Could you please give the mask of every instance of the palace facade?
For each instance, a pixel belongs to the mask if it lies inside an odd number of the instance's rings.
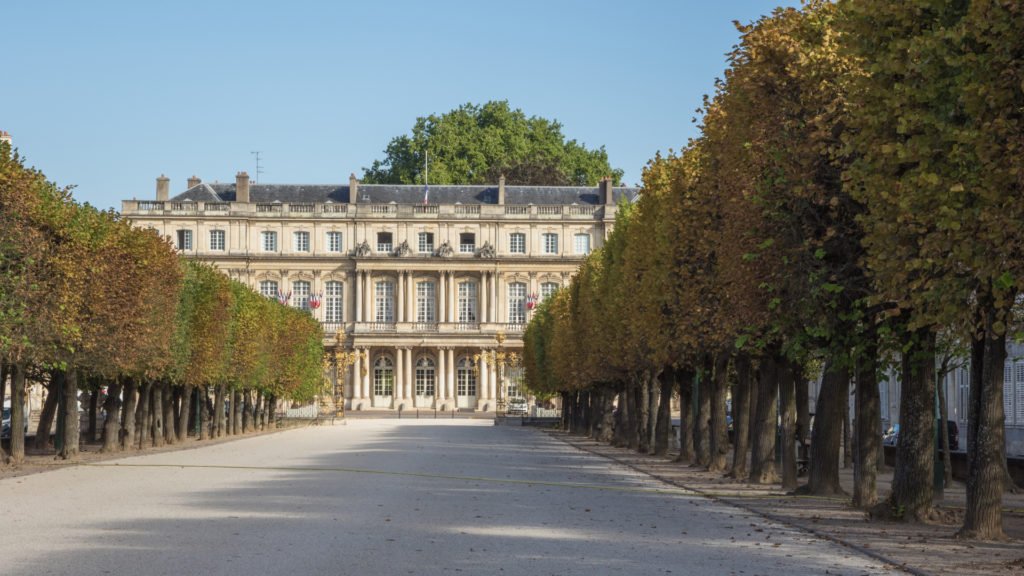
[[[123,201],[121,212],[137,226],[151,228],[166,236],[188,257],[208,262],[262,294],[310,312],[324,325],[325,344],[332,345],[339,330],[358,354],[344,382],[345,409],[419,409],[495,411],[497,400],[518,396],[518,368],[507,359],[522,348],[522,334],[534,305],[567,284],[585,255],[602,244],[613,226],[617,201],[635,199],[636,188],[614,188],[607,178],[596,187],[536,187],[496,185],[482,186],[367,185],[350,176],[348,185],[290,185],[250,183],[247,173],[240,172],[233,183],[206,183],[190,177],[186,190],[172,197],[168,178],[158,177],[155,201]]]

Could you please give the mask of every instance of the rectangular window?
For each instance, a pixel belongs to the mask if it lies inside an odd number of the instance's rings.
[[[278,292],[278,282],[271,280],[262,280],[259,284],[259,288],[260,294],[266,297],[276,299]]]
[[[420,232],[418,235],[418,252],[423,253],[432,253],[434,249],[434,234],[429,232]]]
[[[558,254],[558,233],[544,233],[542,234],[543,254]]]
[[[457,390],[456,392],[458,396],[477,396],[477,391],[476,378],[471,369],[459,367],[457,374]]]
[[[192,230],[177,230],[177,246],[179,250],[190,251],[193,249],[192,244]]]
[[[375,287],[375,300],[376,306],[375,321],[383,323],[394,323],[394,283],[387,281],[377,281]]]
[[[224,251],[226,246],[226,235],[224,230],[210,230],[210,251]]]
[[[382,253],[389,253],[393,251],[393,237],[391,232],[379,232],[377,235],[377,252]]]
[[[525,310],[526,290],[526,283],[512,283],[508,285],[508,306],[509,313],[508,322],[512,324],[525,324],[526,320]]]
[[[546,282],[541,284],[541,301],[545,300],[557,291],[559,287],[559,284],[554,282]]]
[[[335,281],[328,281],[326,284],[324,307],[324,322],[331,323],[338,323],[342,322],[343,298],[343,283]]]
[[[460,247],[459,249],[460,253],[474,253],[476,249],[475,234],[473,233],[460,233]]]
[[[477,321],[477,284],[474,282],[463,282],[458,284],[458,322],[463,323],[473,323]]]
[[[293,232],[293,243],[295,252],[310,252],[310,237],[309,232],[301,231]]]
[[[574,252],[578,255],[586,255],[590,253],[590,234],[581,233],[579,234],[575,234],[574,239]]]
[[[342,252],[342,233],[336,231],[326,232],[326,236],[327,252],[338,253]]]
[[[292,283],[293,293],[293,307],[309,311],[309,298],[311,290],[310,282],[306,281],[296,281]]]
[[[273,231],[265,231],[261,233],[261,246],[263,252],[277,252],[277,233]]]
[[[431,323],[436,322],[436,315],[435,311],[436,299],[435,283],[431,282],[420,282],[416,284],[417,310],[417,322],[422,323]]]
[[[510,253],[519,254],[526,254],[526,237],[525,233],[510,233],[509,251]]]

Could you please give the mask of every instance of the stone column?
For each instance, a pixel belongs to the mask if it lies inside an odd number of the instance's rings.
[[[351,400],[359,400],[363,398],[362,390],[361,375],[360,375],[362,363],[361,362],[361,358],[357,355],[352,365],[352,373],[350,378],[352,393]]]
[[[497,368],[489,372],[489,378],[487,383],[489,390],[489,395],[497,401]]]
[[[454,272],[448,272],[449,276],[448,283],[450,287],[448,297],[448,310],[449,322],[455,322],[457,319],[457,300],[458,286],[456,282]]]
[[[457,403],[456,379],[455,353],[454,348],[448,348],[447,351],[448,359],[447,363],[448,373],[448,397]]]
[[[363,302],[364,294],[363,286],[364,278],[362,271],[356,271],[355,276],[355,297],[353,302],[356,322],[363,322],[363,314],[364,306]]]
[[[446,291],[445,274],[443,271],[439,273],[438,280],[437,305],[438,305],[438,321],[442,323],[446,322]]]
[[[362,382],[363,397],[371,399],[373,398],[373,393],[370,381],[373,369],[373,365],[371,353],[371,348],[364,348],[363,350],[366,360],[366,370],[360,374],[360,379]]]
[[[481,355],[480,362],[480,366],[479,381],[478,385],[479,389],[478,393],[481,399],[486,400],[491,398],[489,391],[489,367],[485,358]]]
[[[498,300],[498,285],[500,282],[503,274],[495,273],[490,282],[490,304],[489,308],[490,318],[490,322],[495,323],[499,322],[500,304]]]
[[[406,322],[413,322],[417,321],[417,316],[415,295],[416,291],[416,282],[412,273],[409,271],[406,286],[406,292],[403,296],[406,300]]]
[[[406,398],[410,399],[412,406],[416,406],[416,354],[413,348],[406,348]]]
[[[406,322],[405,309],[405,275],[404,271],[398,271],[395,298],[397,307],[396,322]]]
[[[481,272],[478,290],[478,320],[482,323],[487,322],[487,312],[488,308],[487,297],[488,293],[487,284],[487,277],[488,273],[486,272]]]
[[[443,348],[437,348],[437,369],[435,375],[435,393],[438,404],[438,406],[447,399],[445,384],[446,380],[446,350]]]
[[[393,408],[397,409],[404,397],[404,350],[397,346],[394,350],[396,359],[394,369]]]
[[[365,273],[365,278],[366,288],[364,291],[365,296],[364,301],[364,321],[369,322],[374,322],[373,308],[375,297],[375,288],[373,284],[372,275],[371,271],[367,270]]]

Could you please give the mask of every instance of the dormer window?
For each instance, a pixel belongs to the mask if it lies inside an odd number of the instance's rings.
[[[460,233],[459,249],[460,253],[474,253],[476,249],[475,233]]]
[[[390,253],[393,249],[393,236],[391,232],[377,232],[377,252],[382,253]]]

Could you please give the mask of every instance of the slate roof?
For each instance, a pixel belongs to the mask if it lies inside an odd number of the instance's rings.
[[[257,203],[328,203],[350,203],[350,190],[348,185],[250,184],[250,201]],[[599,189],[594,187],[506,186],[506,204],[520,205],[533,204],[602,204]],[[429,203],[434,204],[498,204],[498,186],[431,185],[429,192]],[[423,200],[423,187],[419,185],[399,185],[359,184],[359,203],[385,204],[393,202],[400,204],[421,204]],[[236,198],[235,183],[201,183],[174,197],[170,201],[233,202]],[[631,201],[635,200],[639,192],[638,188],[613,188],[613,194],[616,201],[625,196]]]

